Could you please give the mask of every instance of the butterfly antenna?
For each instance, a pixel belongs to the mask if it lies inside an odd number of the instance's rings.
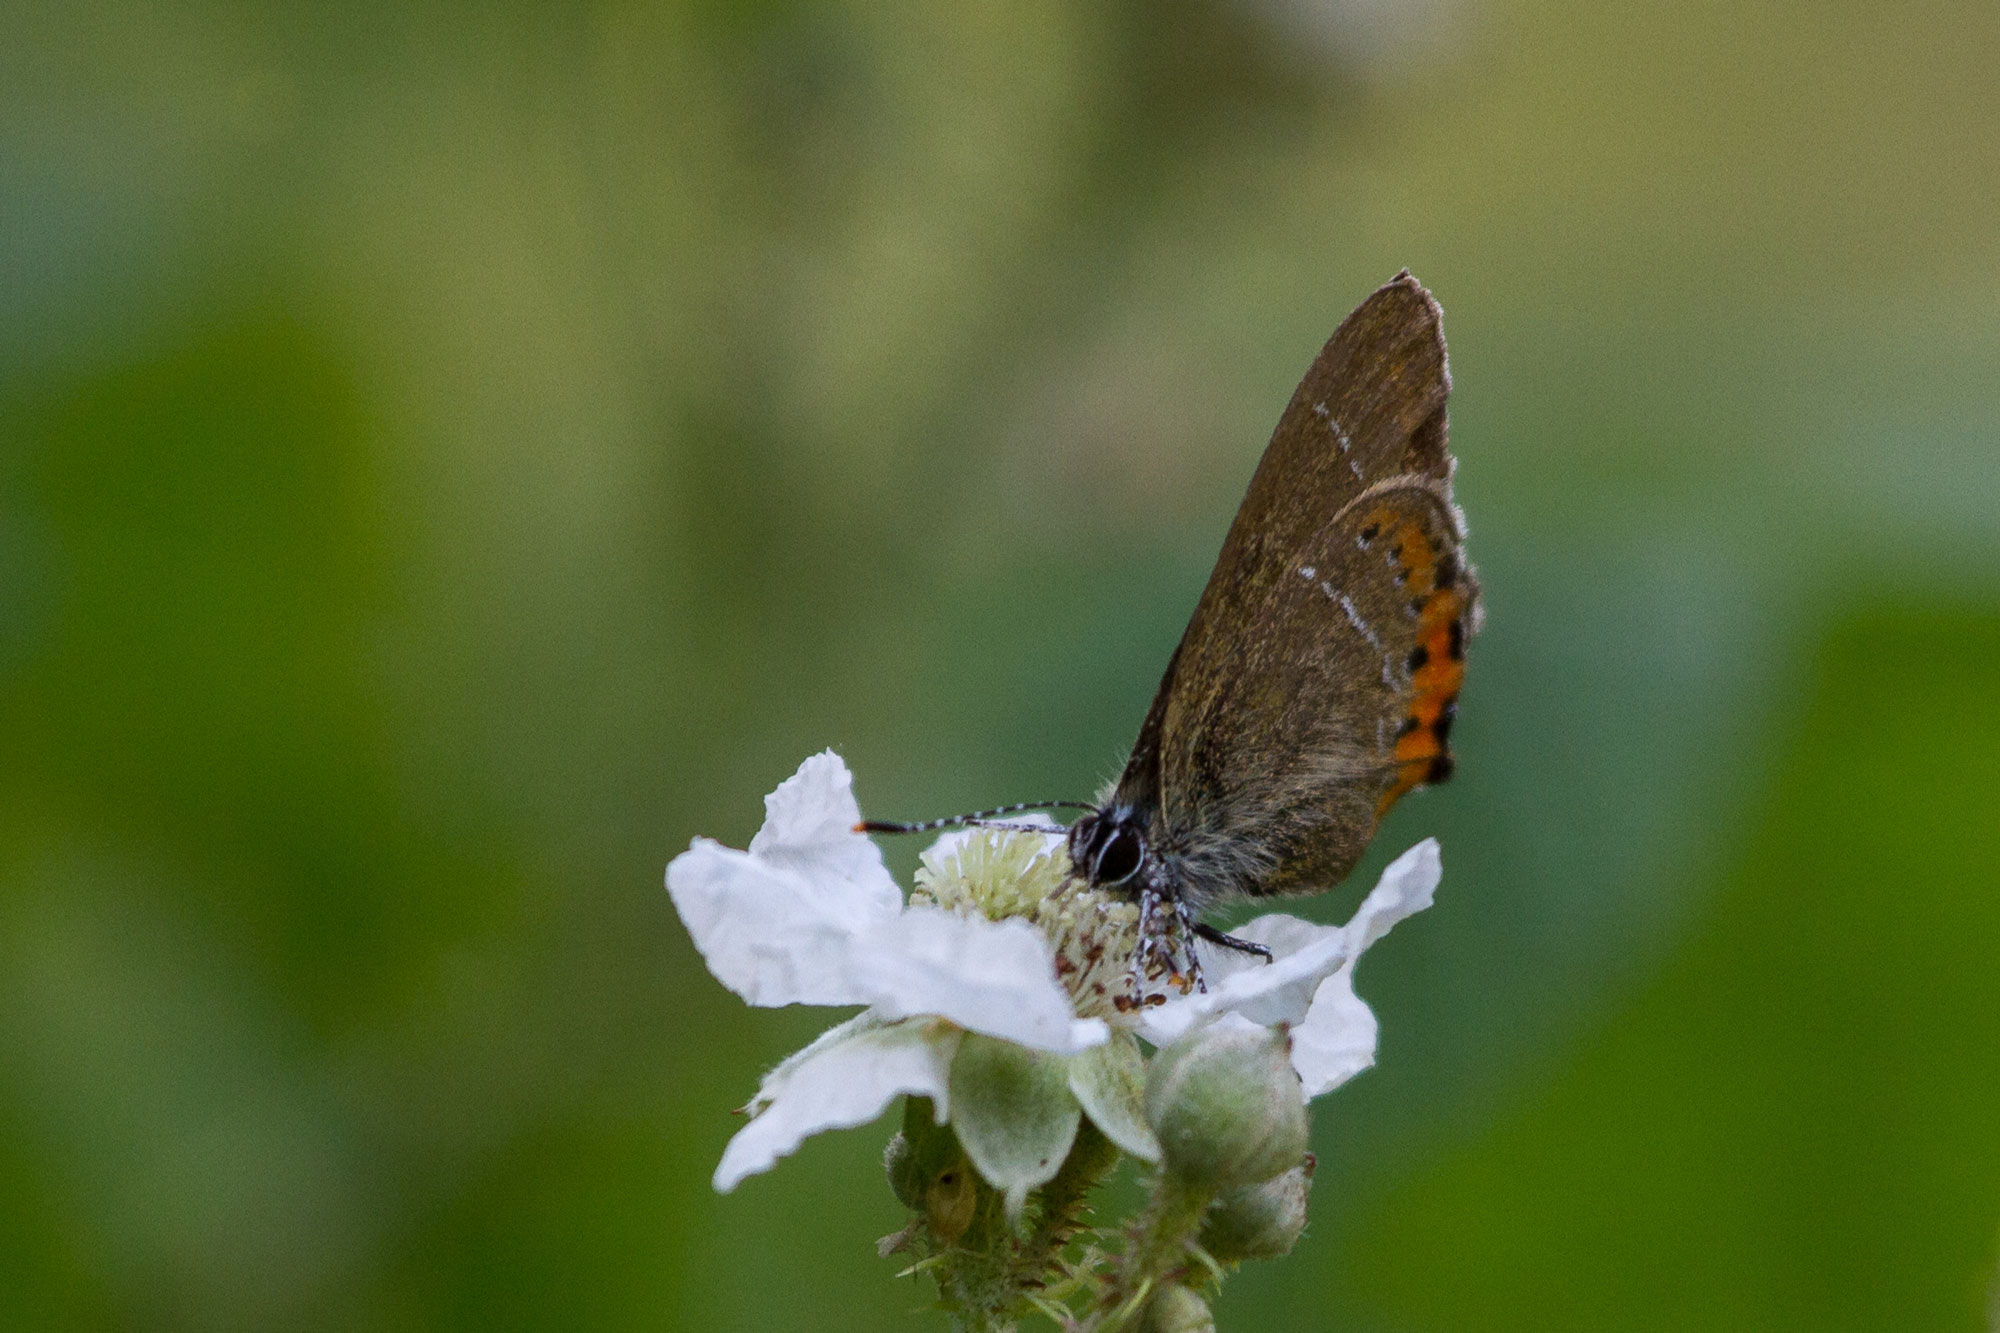
[[[1094,811],[1098,808],[1090,803],[1070,801],[1042,801],[1021,803],[921,822],[863,821],[854,826],[854,832],[894,834],[913,834],[969,825],[1044,832],[1049,830],[1033,825],[989,825],[985,821],[1028,810],[1045,809],[1074,809]]]

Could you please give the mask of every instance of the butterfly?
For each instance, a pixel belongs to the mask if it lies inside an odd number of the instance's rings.
[[[1464,673],[1466,648],[1480,621],[1479,585],[1464,555],[1465,524],[1453,497],[1446,410],[1450,381],[1439,304],[1406,270],[1368,297],[1337,329],[1312,364],[1281,416],[1115,786],[1070,826],[1065,843],[1074,869],[1092,888],[1129,893],[1139,902],[1141,950],[1156,946],[1171,918],[1213,944],[1269,956],[1263,946],[1235,939],[1198,920],[1202,910],[1227,901],[1315,892],[1338,885],[1363,855],[1381,818],[1406,792],[1450,778],[1454,762],[1448,743]],[[875,831],[913,831],[1031,807],[1021,806],[922,825],[867,824]],[[1184,971],[1200,975],[1190,946]]]

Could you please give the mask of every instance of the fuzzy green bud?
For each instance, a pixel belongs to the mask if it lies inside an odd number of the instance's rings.
[[[1308,1153],[1302,1163],[1263,1183],[1230,1190],[1220,1196],[1205,1217],[1198,1242],[1214,1258],[1225,1263],[1282,1257],[1290,1252],[1306,1226],[1308,1196],[1315,1164],[1315,1158]]]
[[[1307,1123],[1300,1082],[1289,1058],[1289,1036],[1281,1029],[1267,1029],[1243,1023],[1218,1023],[1191,1032],[1157,1053],[1148,1072],[1145,1099],[1146,1116],[1161,1143],[1166,1169],[1191,1187],[1215,1193],[1261,1183],[1299,1164],[1307,1147]]]
[[[1172,1285],[1162,1289],[1149,1301],[1139,1333],[1215,1333],[1216,1325],[1210,1309],[1201,1297],[1186,1287]]]

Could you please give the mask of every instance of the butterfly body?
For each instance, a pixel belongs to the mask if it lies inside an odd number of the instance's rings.
[[[1071,826],[1067,845],[1073,862],[1091,885],[1135,893],[1144,913],[1161,904],[1187,919],[1217,901],[1316,892],[1339,883],[1364,853],[1379,820],[1406,791],[1450,776],[1449,738],[1468,642],[1479,624],[1478,585],[1463,556],[1464,525],[1452,496],[1445,409],[1449,380],[1440,310],[1407,271],[1372,295],[1337,330],[1308,371],[1273,434],[1199,603],[1162,679],[1125,768],[1106,802]]]

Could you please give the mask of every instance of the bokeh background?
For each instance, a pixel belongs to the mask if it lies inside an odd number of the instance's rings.
[[[1489,606],[1457,729],[1460,778],[1397,809],[1365,870],[1427,833],[1446,849],[1440,903],[1373,953],[1360,981],[1384,1023],[1381,1066],[1317,1108],[1315,1227],[1290,1260],[1246,1268],[1218,1305],[1224,1329],[1982,1329],[1993,1316],[2000,1230],[2000,10],[1983,1],[1578,6],[1537,0],[1033,0],[1029,3],[141,4],[6,5],[0,56],[0,1313],[9,1327],[882,1329],[937,1326],[870,1243],[902,1220],[878,1170],[888,1125],[826,1137],[726,1198],[706,1181],[756,1076],[830,1016],[745,1010],[704,973],[659,887],[663,863],[699,832],[742,844],[769,789],[812,750],[839,747],[871,813],[910,817],[1093,790],[1120,762],[1276,415],[1324,336],[1368,291],[1407,264],[1445,304],[1456,381],[1451,426]],[[1306,906],[1337,921],[1361,892],[1353,883]]]

